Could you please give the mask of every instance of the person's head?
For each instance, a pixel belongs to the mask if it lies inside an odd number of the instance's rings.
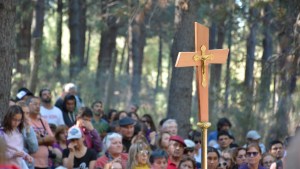
[[[188,139],[185,139],[184,142],[186,145],[185,149],[184,150],[184,154],[191,157],[195,157],[194,156],[196,152],[195,151],[195,144],[192,140]]]
[[[184,156],[186,157],[182,157],[184,158],[180,161],[178,167],[179,165],[178,169],[195,169],[196,167],[196,163],[193,157],[188,156]]]
[[[173,135],[175,136],[171,136],[170,138],[168,150],[170,158],[174,160],[175,161],[179,162],[182,158],[183,157],[184,149],[186,146],[183,139],[179,136],[177,135]]]
[[[226,131],[221,131],[217,133],[219,134],[218,135],[217,137],[218,143],[221,149],[224,149],[229,148],[230,145],[232,140],[231,141],[230,136],[228,132]]]
[[[217,123],[217,130],[220,131],[227,131],[231,128],[232,124],[231,123],[228,119],[224,117],[224,118],[219,119],[219,121]]]
[[[63,111],[66,112],[74,112],[76,107],[76,99],[74,95],[68,94],[64,97],[63,107]]]
[[[41,89],[39,93],[39,97],[40,97],[42,103],[48,104],[51,103],[52,99],[52,97],[51,90],[47,88],[43,88],[45,89]]]
[[[259,142],[261,137],[257,131],[255,130],[252,130],[248,131],[248,132],[246,136],[247,140],[248,145],[249,144],[254,143],[259,144]]]
[[[135,166],[140,165],[149,165],[149,162],[150,148],[148,144],[142,141],[137,141],[137,142],[131,145],[128,153],[128,157],[127,168],[135,168]]]
[[[129,112],[128,115],[130,117],[136,121],[139,121],[140,119],[137,113],[135,112]]]
[[[232,158],[231,151],[225,150],[227,151],[223,151],[221,155],[221,159],[220,157],[219,162],[218,168],[220,168],[231,169],[232,167],[233,162]]]
[[[137,104],[131,104],[130,106],[129,104],[129,108],[128,112],[132,112],[136,113],[138,111],[139,107]]]
[[[246,153],[247,161],[250,166],[258,166],[262,156],[261,151],[261,150],[258,144],[254,143],[252,143],[248,145],[246,149]]]
[[[123,169],[122,164],[122,163],[121,159],[114,159],[114,160],[110,162],[105,164],[104,169]]]
[[[121,120],[123,118],[128,117],[128,113],[127,112],[122,110],[123,111],[119,111],[116,116],[116,120]]]
[[[149,114],[144,114],[141,119],[142,122],[147,125],[148,129],[150,129],[152,131],[156,131],[156,129],[152,116]]]
[[[214,148],[209,146],[207,149],[207,168],[210,169],[217,169],[219,162],[220,155],[219,154],[218,150]]]
[[[188,134],[188,138],[194,142],[195,144],[195,150],[198,151],[201,147],[201,132],[196,130],[191,130]]]
[[[19,101],[15,104],[21,107],[24,114],[24,121],[25,119],[24,123],[27,119],[27,123],[29,121],[30,117],[29,118],[30,111],[28,106],[25,101],[21,100],[22,101]]]
[[[64,142],[66,141],[68,134],[68,130],[67,126],[63,125],[59,126],[58,126],[55,131],[55,138],[57,142],[63,141]]]
[[[167,161],[168,157],[167,153],[163,150],[159,149],[157,149],[151,153],[149,160],[151,165],[151,169],[166,169],[167,165]]]
[[[108,133],[104,139],[103,140],[103,151],[105,152],[107,151],[110,155],[114,157],[118,157],[122,152],[123,150],[122,137],[119,133],[111,132],[113,133]]]
[[[38,115],[40,112],[40,98],[36,97],[31,97],[27,99],[26,103],[28,106],[31,114],[33,114]]]
[[[134,133],[134,126],[135,122],[132,118],[128,117],[126,117],[122,118],[120,121],[119,119],[120,132],[123,137],[123,138],[127,139],[131,139],[133,137]]]
[[[160,132],[158,136],[156,145],[161,149],[166,150],[168,149],[169,144],[169,140],[171,136],[169,132],[165,131],[161,131],[163,132]]]
[[[93,117],[93,113],[91,109],[87,107],[81,107],[78,112],[77,116],[76,117],[76,121],[77,119],[76,124],[80,127],[85,126],[81,123],[85,123],[87,121],[91,122],[91,121]]]
[[[282,142],[279,140],[274,140],[270,142],[269,151],[270,155],[271,154],[278,160],[282,158],[284,154],[284,149],[283,142]]]
[[[77,94],[77,86],[73,83],[68,83],[66,84],[65,84],[63,88],[64,92],[68,94],[75,95]]]
[[[238,149],[237,147],[233,153],[233,160],[236,165],[240,166],[242,164],[246,163],[246,148],[240,147],[238,147]]]
[[[272,163],[275,162],[276,159],[269,153],[264,153],[262,156],[261,165],[267,169],[269,169]]]
[[[73,142],[75,145],[75,150],[79,150],[81,147],[85,146],[84,144],[84,140],[81,129],[79,127],[75,126],[72,127],[68,130],[67,139],[69,142]]]
[[[95,116],[97,116],[102,117],[104,113],[103,109],[103,105],[102,101],[98,100],[96,101],[94,101],[91,106],[92,109]]]
[[[177,135],[178,129],[178,125],[175,119],[169,119],[165,121],[162,126],[162,130],[166,130],[167,131],[173,136],[173,135]]]
[[[24,87],[23,87],[19,89],[16,96],[16,101],[18,101],[22,100],[27,101],[27,99],[31,97],[32,95],[33,97],[33,93],[31,91]]]
[[[107,117],[109,121],[110,122],[114,121],[115,118],[117,114],[117,110],[113,109],[110,109],[108,113],[108,116]]]
[[[17,129],[21,132],[24,127],[24,115],[23,111],[21,107],[16,105],[14,105],[9,107],[3,119],[2,124],[2,125],[4,132],[9,132],[9,133],[16,129]]]

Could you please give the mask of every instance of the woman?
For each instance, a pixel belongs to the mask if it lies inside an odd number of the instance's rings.
[[[247,164],[243,164],[238,168],[241,169],[265,169],[264,167],[260,165],[260,161],[262,156],[261,154],[261,150],[258,144],[252,143],[247,146],[246,151]]]
[[[223,151],[220,159],[219,160],[219,164],[226,164],[225,167],[227,169],[231,169],[233,165],[233,161],[231,153],[231,151]]]
[[[247,162],[246,159],[246,148],[240,147],[236,149],[233,154],[233,162],[234,164],[233,169],[238,169],[239,166],[246,163]]]
[[[56,156],[54,163],[55,168],[56,167],[60,165],[62,165],[62,158],[63,150],[67,148],[67,138],[68,130],[67,126],[63,125],[59,126],[58,126],[55,133],[55,137],[56,141],[53,145],[53,149],[52,151]]]
[[[23,169],[24,169],[28,168],[26,163],[24,162],[26,161],[30,163],[34,162],[33,161],[33,158],[28,154],[24,151],[24,141],[22,133],[22,131],[24,128],[24,119],[25,121],[24,113],[21,107],[16,105],[12,105],[14,106],[9,107],[6,114],[5,115],[2,123],[1,136],[5,141],[7,145],[7,148],[6,155],[8,158],[8,164],[11,164],[16,165]]]
[[[147,126],[146,131],[146,135],[145,135],[149,143],[154,145],[155,144],[156,128],[151,115],[149,114],[144,114],[141,119],[141,122],[145,124]]]
[[[110,162],[116,159],[120,159],[122,164],[122,168],[126,168],[127,160],[128,160],[128,156],[126,153],[122,153],[123,151],[122,137],[120,134],[116,133],[108,133],[106,137],[103,140],[103,155],[97,159],[95,167],[97,169],[103,169],[106,163]]]
[[[219,156],[218,150],[214,148],[209,146],[207,150],[207,169],[217,169],[219,162],[220,154]]]
[[[275,162],[275,158],[270,154],[268,153],[264,153],[262,157],[261,164],[261,165],[267,169],[270,169],[272,163]]]
[[[171,136],[171,134],[169,132],[165,131],[161,131],[158,136],[156,144],[157,146],[157,148],[161,149],[167,152],[168,152],[169,140]]]
[[[127,168],[134,169],[150,169],[149,157],[150,153],[150,148],[148,144],[143,141],[140,140],[135,143],[131,145],[130,150],[129,148],[128,159]]]
[[[191,157],[187,156],[185,157],[180,161],[178,167],[179,165],[178,169],[195,169],[196,167],[196,163],[194,159]]]
[[[63,150],[63,166],[67,168],[67,169],[80,168],[89,168],[91,169],[95,167],[96,158],[97,154],[96,153],[93,149],[87,148],[84,144],[84,140],[83,135],[79,127],[74,126],[68,130],[68,135],[67,140],[69,141],[68,148]]]

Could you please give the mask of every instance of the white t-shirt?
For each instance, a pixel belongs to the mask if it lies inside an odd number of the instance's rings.
[[[41,116],[49,123],[55,124],[57,126],[61,125],[65,125],[63,118],[62,111],[58,108],[54,106],[53,107],[52,109],[48,109],[42,106],[41,105],[40,110]]]

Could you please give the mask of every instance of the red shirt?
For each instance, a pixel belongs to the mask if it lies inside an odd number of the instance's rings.
[[[171,161],[169,157],[168,162],[167,169],[178,169],[176,164]]]

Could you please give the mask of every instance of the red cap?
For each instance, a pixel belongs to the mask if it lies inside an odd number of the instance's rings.
[[[172,140],[180,143],[185,147],[186,147],[186,143],[185,145],[183,138],[177,135],[173,135],[175,136],[171,136],[169,140],[171,141]]]

